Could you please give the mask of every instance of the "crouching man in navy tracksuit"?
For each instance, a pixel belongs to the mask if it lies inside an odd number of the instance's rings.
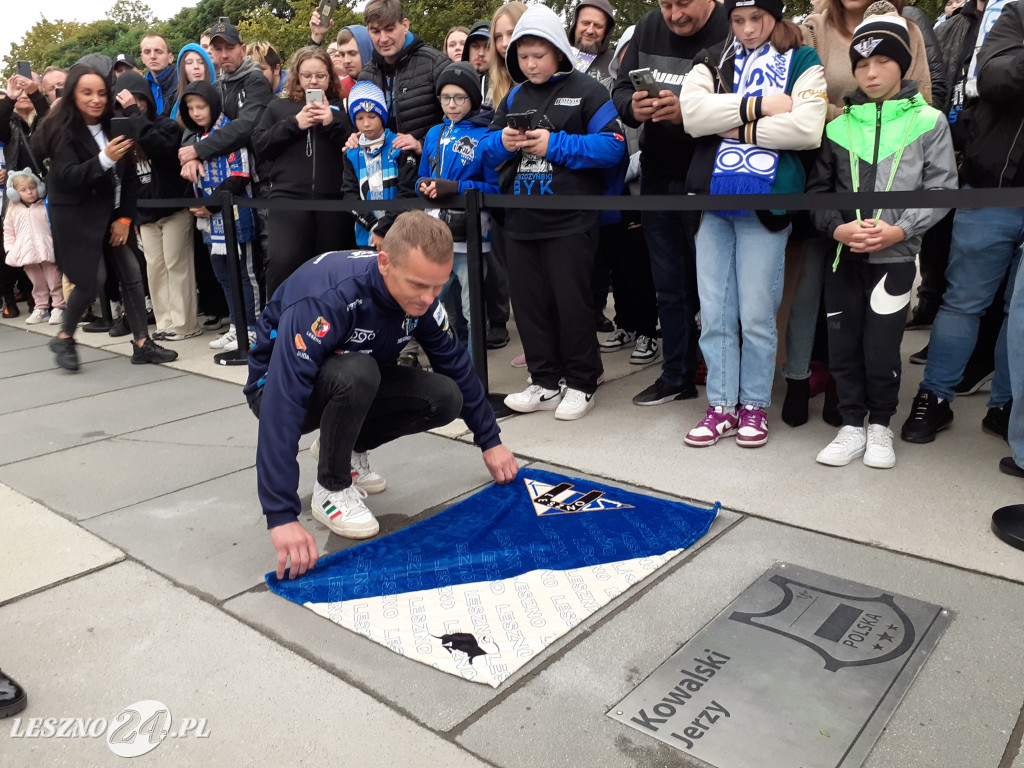
[[[296,457],[300,435],[319,428],[321,434],[311,450],[319,461],[311,506],[314,518],[342,537],[360,539],[376,536],[380,526],[363,502],[367,494],[384,490],[385,480],[371,470],[365,453],[388,441],[444,425],[461,415],[472,430],[492,479],[503,484],[514,479],[519,468],[512,453],[501,443],[496,419],[464,348],[456,340],[438,295],[450,276],[454,254],[448,226],[420,211],[401,214],[386,236],[381,251],[341,251],[324,254],[298,268],[278,289],[257,322],[257,339],[249,354],[249,376],[244,393],[259,422],[257,457],[258,494],[277,553],[277,576],[282,579],[289,560],[291,579],[314,566],[319,555],[312,535],[299,523],[298,468]],[[420,343],[437,374],[396,365],[399,352],[413,337]]]

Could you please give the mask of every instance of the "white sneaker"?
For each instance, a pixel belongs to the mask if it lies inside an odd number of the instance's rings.
[[[557,408],[562,399],[563,393],[561,389],[550,390],[531,383],[524,391],[507,395],[504,400],[505,405],[512,410],[522,413],[528,413],[541,410],[553,410]]]
[[[50,318],[50,312],[47,310],[35,308],[26,320],[26,324],[31,324],[31,325],[44,323]]]
[[[56,326],[62,325],[64,316],[65,310],[60,308],[56,308],[51,311],[48,324]]]
[[[581,418],[595,406],[594,394],[586,394],[579,390],[567,387],[562,398],[555,411],[555,418],[559,420],[575,420]]]
[[[855,459],[865,454],[866,437],[864,427],[843,426],[839,431],[833,441],[820,451],[816,458],[816,462],[831,466],[845,466]]]
[[[207,344],[212,349],[224,349],[227,344],[233,343],[236,345],[234,349],[237,349],[236,329],[233,323],[231,324],[229,330]]]
[[[386,488],[386,480],[377,473],[370,467],[368,459],[369,452],[352,452],[350,461],[351,475],[353,484],[362,489],[368,494],[375,494],[383,492]],[[315,461],[319,462],[320,440],[319,435],[311,445],[309,451]]]
[[[874,468],[885,469],[892,468],[896,462],[896,458],[893,446],[893,433],[890,428],[877,424],[869,424],[867,431],[866,446],[863,456],[863,461],[866,466]]]
[[[330,492],[317,482],[314,487],[311,503],[312,514],[315,519],[336,534],[345,538],[358,539],[371,538],[379,532],[379,523],[362,501],[367,495],[365,491],[353,485],[341,491]]]
[[[373,470],[370,466],[368,459],[369,452],[360,453],[353,451],[351,455],[351,475],[353,484],[362,489],[368,494],[375,494],[383,492],[386,488],[386,480]]]
[[[237,333],[231,333],[232,339],[221,348],[226,352],[232,352],[238,350],[238,337]],[[256,335],[255,331],[248,331],[247,335],[248,339],[248,348],[251,348],[255,343],[256,339]]]
[[[600,351],[604,353],[616,351],[626,347],[634,342],[635,338],[633,333],[624,329],[620,328],[615,330],[603,341],[599,342]]]

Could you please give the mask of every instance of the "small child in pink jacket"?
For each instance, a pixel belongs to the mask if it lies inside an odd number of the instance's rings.
[[[7,193],[10,203],[4,222],[4,243],[7,265],[24,268],[32,283],[35,308],[25,322],[29,324],[38,324],[48,320],[50,325],[58,325],[62,323],[65,306],[61,274],[55,263],[54,250],[49,221],[44,201],[46,190],[43,182],[27,168],[9,174]]]

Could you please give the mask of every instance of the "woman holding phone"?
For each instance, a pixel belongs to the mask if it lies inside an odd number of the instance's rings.
[[[115,265],[122,287],[122,297],[134,340],[132,364],[173,362],[178,353],[158,346],[148,336],[141,270],[131,247],[139,182],[136,174],[132,140],[122,135],[113,135],[111,120],[114,100],[106,74],[93,66],[76,65],[69,71],[63,99],[50,114],[36,138],[38,156],[52,158],[47,179],[49,190],[49,208],[56,260],[62,272],[74,285],[67,304],[61,329],[50,345],[60,367],[77,372],[79,365],[73,333],[106,277],[106,259]]]
[[[343,169],[343,148],[353,130],[342,103],[338,80],[333,74],[329,55],[319,47],[307,46],[294,54],[283,96],[270,102],[253,134],[253,147],[269,173],[269,198],[304,199],[341,199],[340,181]],[[269,251],[266,263],[266,286],[268,302],[278,286],[305,261],[323,252],[354,247],[354,227],[350,214],[330,211],[295,211],[271,210],[269,222]]]

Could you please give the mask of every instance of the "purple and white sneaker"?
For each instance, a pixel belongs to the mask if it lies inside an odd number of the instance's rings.
[[[742,447],[750,448],[763,446],[768,441],[768,432],[767,415],[764,409],[748,405],[740,407],[739,414],[739,427],[736,437],[736,443]]]
[[[736,413],[721,406],[712,406],[707,409],[705,417],[692,429],[684,436],[684,442],[688,445],[695,447],[704,447],[714,445],[718,440],[737,429],[740,420]]]

